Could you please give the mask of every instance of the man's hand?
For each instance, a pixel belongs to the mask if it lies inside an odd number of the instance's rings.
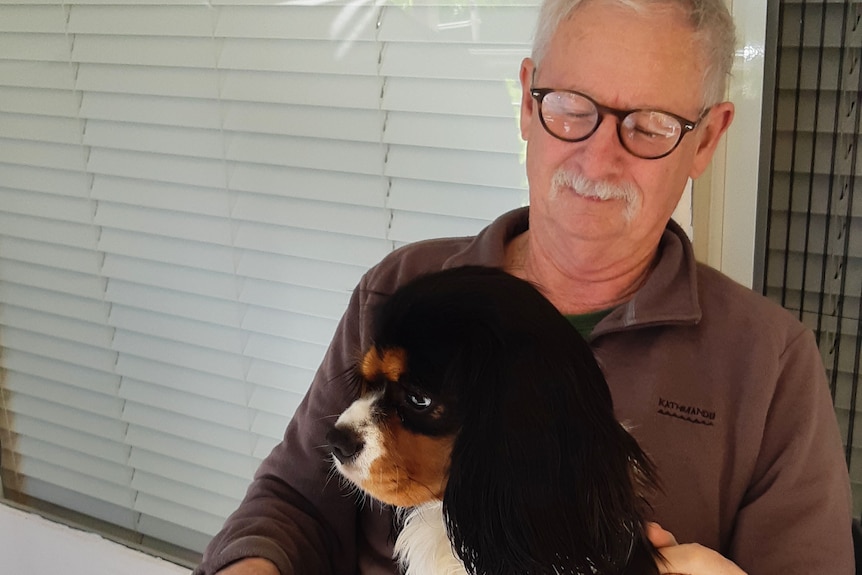
[[[647,533],[651,542],[658,548],[665,560],[664,562],[658,561],[660,573],[668,575],[747,575],[738,566],[715,551],[697,544],[678,544],[673,535],[655,523],[649,523]]]
[[[274,563],[266,559],[253,557],[241,560],[231,564],[218,572],[217,575],[280,575],[279,571]]]

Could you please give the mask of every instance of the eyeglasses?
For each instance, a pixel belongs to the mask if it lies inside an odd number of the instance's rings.
[[[550,135],[567,142],[578,142],[589,138],[598,128],[605,116],[609,114],[618,118],[618,136],[623,147],[632,154],[642,159],[659,159],[673,152],[686,134],[694,130],[709,112],[708,107],[696,121],[691,121],[671,113],[657,110],[642,109],[634,110],[620,110],[601,105],[588,96],[575,91],[540,88],[534,88],[529,91],[538,104],[541,123]]]

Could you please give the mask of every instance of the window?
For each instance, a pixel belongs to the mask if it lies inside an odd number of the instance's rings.
[[[503,211],[527,203],[516,118],[519,62],[527,54],[536,12],[535,1],[460,2],[456,0],[381,3],[240,1],[194,2],[14,0],[0,4],[0,434],[3,448],[2,476],[8,498],[46,502],[116,525],[151,546],[156,538],[197,553],[239,502],[258,463],[277,442],[312,377],[352,289],[365,270],[398,244],[431,236],[472,234]]]

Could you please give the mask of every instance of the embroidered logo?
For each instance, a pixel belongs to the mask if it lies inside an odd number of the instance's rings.
[[[668,416],[680,419],[691,423],[708,426],[713,426],[716,418],[716,413],[696,406],[683,405],[676,402],[659,397],[657,413]]]

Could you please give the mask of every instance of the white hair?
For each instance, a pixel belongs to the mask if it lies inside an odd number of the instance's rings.
[[[696,38],[702,47],[704,60],[703,95],[705,106],[710,106],[725,99],[726,81],[732,67],[736,40],[734,22],[723,0],[603,0],[612,3],[622,5],[641,12],[662,7],[674,6],[683,10]],[[552,38],[561,23],[574,15],[576,8],[583,3],[596,0],[545,0],[541,7],[533,43],[532,58],[538,68],[546,53]]]

